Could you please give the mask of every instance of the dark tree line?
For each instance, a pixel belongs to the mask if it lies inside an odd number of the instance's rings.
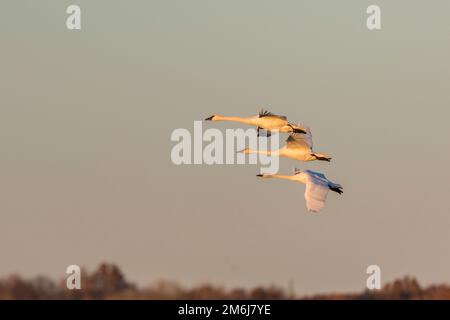
[[[387,284],[380,290],[372,291],[365,290],[360,293],[328,294],[300,297],[289,294],[282,288],[273,286],[267,287],[257,287],[249,289],[240,288],[228,289],[218,286],[207,284],[190,288],[185,288],[172,281],[159,281],[147,287],[139,288],[127,280],[121,271],[116,265],[103,263],[92,274],[82,269],[82,290],[67,290],[65,278],[56,282],[47,277],[39,276],[28,280],[16,275],[0,279],[0,299],[238,299],[329,299],[450,299],[450,286],[444,285],[437,285],[422,288],[414,278],[406,277]]]

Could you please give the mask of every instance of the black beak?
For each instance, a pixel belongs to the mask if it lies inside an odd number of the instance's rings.
[[[255,176],[259,177],[263,177],[263,175],[262,174],[258,174]]]
[[[211,116],[205,119],[203,120],[207,121],[211,121],[214,116]]]

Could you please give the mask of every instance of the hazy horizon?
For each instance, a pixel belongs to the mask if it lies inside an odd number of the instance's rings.
[[[180,1],[75,1],[82,9],[82,30],[70,31],[65,28],[66,8],[74,1],[5,1],[0,12],[1,61],[0,162],[0,218],[0,277],[14,273],[26,276],[45,274],[59,279],[71,263],[92,269],[103,260],[118,264],[129,279],[143,286],[163,277],[187,286],[207,282],[226,286],[287,285],[292,280],[297,294],[358,291],[365,287],[367,265],[380,265],[383,283],[411,274],[423,284],[450,282],[449,232],[450,214],[448,179],[449,145],[450,57],[450,2],[348,0],[344,2],[306,1],[230,1],[213,3],[205,0]],[[258,181],[258,165],[174,165],[170,159],[172,131],[177,128],[193,129],[193,122],[214,114],[251,116],[261,107],[311,126],[315,149],[333,155],[332,163],[301,163],[281,158],[280,172],[291,172],[293,166],[318,170],[346,188],[343,195],[330,194],[324,211],[314,215],[306,211],[303,186],[283,181]],[[366,9],[372,3],[382,7],[382,31],[369,31],[366,27]],[[236,128],[244,126],[222,123],[204,123],[204,128]]]

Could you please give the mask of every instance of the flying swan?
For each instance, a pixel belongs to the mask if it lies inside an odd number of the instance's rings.
[[[343,187],[340,185],[332,182],[326,178],[324,174],[310,170],[304,170],[294,169],[294,174],[290,176],[274,174],[259,174],[258,177],[265,178],[272,178],[285,179],[305,184],[306,186],[304,195],[306,202],[307,209],[312,212],[319,212],[324,207],[327,195],[330,190],[340,194],[343,194]]]
[[[308,127],[304,127],[306,133],[304,134],[291,133],[286,141],[286,145],[279,149],[274,151],[268,150],[252,150],[248,148],[238,152],[246,154],[261,154],[272,155],[290,158],[295,160],[304,161],[304,162],[317,160],[330,162],[332,158],[324,154],[315,152],[312,150],[313,146],[312,135],[310,130]]]
[[[247,117],[236,117],[234,116],[230,117],[226,116],[216,115],[211,116],[205,119],[207,121],[227,121],[243,123],[248,125],[257,126],[258,137],[259,135],[260,129],[265,129],[269,137],[272,131],[292,133],[306,133],[306,131],[301,127],[293,124],[288,121],[286,116],[276,115],[270,112],[264,110],[260,110],[259,114],[255,116]]]

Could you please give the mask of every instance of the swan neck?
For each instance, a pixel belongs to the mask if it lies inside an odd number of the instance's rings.
[[[224,116],[216,116],[216,121],[226,121],[237,122],[246,124],[251,125],[255,125],[256,123],[257,118],[253,117],[248,117]]]
[[[251,149],[247,151],[249,152],[247,153],[252,154],[262,154],[270,156],[277,156],[279,152],[278,150],[274,151],[268,150],[251,150]]]
[[[273,178],[280,179],[290,180],[293,180],[293,176],[281,175],[275,174],[270,176]]]

